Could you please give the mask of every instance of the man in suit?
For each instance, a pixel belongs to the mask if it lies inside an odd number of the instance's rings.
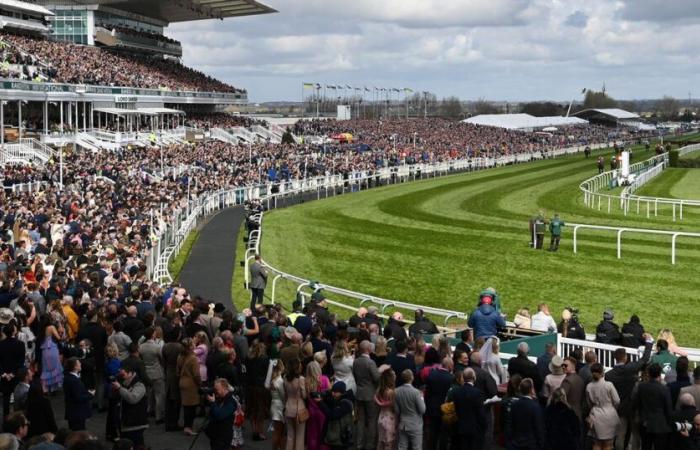
[[[528,359],[529,349],[529,345],[525,342],[521,342],[517,348],[517,356],[509,360],[508,369],[509,376],[511,377],[515,374],[519,374],[523,379],[528,378],[532,379],[535,385],[536,392],[540,392],[542,387],[542,380],[539,374],[536,364]]]
[[[63,387],[65,398],[65,418],[68,422],[69,428],[73,431],[80,431],[86,429],[85,422],[91,415],[91,408],[90,404],[95,392],[94,390],[88,391],[80,378],[81,364],[79,359],[72,357],[67,360],[66,365],[66,374],[64,378]]]
[[[620,404],[618,408],[621,422],[615,441],[615,446],[616,450],[621,450],[627,448],[631,433],[629,422],[632,417],[632,392],[639,379],[639,372],[644,369],[649,360],[653,344],[653,338],[649,335],[645,333],[645,349],[641,358],[636,361],[629,361],[625,348],[617,348],[615,352],[615,366],[605,374],[605,379],[613,384],[617,391],[620,398]]]
[[[151,410],[154,414],[157,425],[164,422],[165,402],[165,379],[163,367],[162,348],[162,344],[155,343],[154,334],[154,328],[148,327],[144,332],[145,341],[139,346],[139,352],[145,368],[145,373],[151,383],[148,395]]]
[[[518,401],[513,403],[511,409],[511,429],[510,442],[507,443],[507,448],[520,449],[540,449],[544,448],[545,440],[545,430],[542,410],[536,399],[536,394],[534,388],[534,383],[532,379],[527,378],[522,380],[519,386],[519,394]]]
[[[11,396],[16,386],[18,381],[15,375],[18,369],[25,366],[25,344],[17,338],[17,328],[12,320],[1,328],[5,337],[0,342],[0,389],[3,395],[3,417],[7,417],[10,412]],[[5,311],[10,311],[5,308],[0,318],[4,319]]]
[[[696,406],[700,405],[700,366],[695,368],[693,372],[694,384],[688,387],[684,387],[681,389],[679,397],[686,393],[692,395],[695,400]],[[680,402],[676,407],[676,409],[680,409]]]
[[[663,450],[667,449],[669,432],[673,431],[669,420],[672,412],[670,392],[661,382],[662,367],[655,363],[649,366],[647,370],[649,381],[640,383],[637,388],[636,394],[633,400],[634,410],[638,412],[640,420],[640,432],[643,450]]]
[[[378,416],[379,412],[377,404],[374,401],[374,395],[377,389],[380,376],[375,362],[369,357],[371,346],[369,341],[365,340],[359,343],[358,353],[354,361],[352,369],[356,384],[356,403],[355,401],[357,416],[357,448],[362,449],[373,450],[376,445],[376,437]]]
[[[249,287],[251,291],[251,295],[250,308],[253,312],[257,303],[263,303],[263,296],[267,280],[267,273],[262,264],[260,254],[255,254],[255,262],[249,267],[250,279]]]
[[[576,360],[572,357],[566,357],[562,365],[565,373],[565,377],[561,384],[561,387],[566,394],[567,401],[572,409],[576,414],[580,423],[582,424],[583,414],[583,407],[585,395],[585,386],[582,378],[576,373]]]
[[[95,361],[95,377],[97,392],[95,399],[98,409],[102,409],[104,401],[104,384],[105,348],[107,344],[108,337],[105,328],[100,324],[98,313],[99,309],[91,309],[86,314],[87,322],[82,324],[78,333],[78,340],[88,339],[92,345],[92,348]]]
[[[441,406],[445,401],[448,391],[452,385],[454,378],[452,374],[454,363],[450,357],[445,357],[442,361],[441,366],[431,371],[425,381],[425,393],[427,428],[427,449],[434,450],[438,447],[439,441],[441,449],[445,447],[446,438],[449,433],[442,429],[442,415]]]
[[[425,403],[420,391],[412,385],[414,377],[413,371],[409,369],[405,369],[400,375],[402,383],[395,391],[394,410],[398,418],[398,446],[399,450],[421,450],[423,437],[423,415],[426,410]]]
[[[486,432],[486,422],[483,408],[482,393],[474,385],[476,378],[476,374],[472,368],[468,368],[464,370],[464,385],[457,389],[453,397],[457,419],[457,433],[462,443],[461,449],[466,450],[480,450],[479,445],[481,441],[480,437]]]

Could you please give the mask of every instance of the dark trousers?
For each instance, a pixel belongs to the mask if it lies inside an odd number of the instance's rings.
[[[172,399],[168,398],[166,402],[165,409],[165,426],[166,430],[170,431],[175,430],[179,427],[179,421],[181,405],[179,399]]]
[[[426,429],[427,433],[426,442],[426,450],[447,450],[448,446],[448,438],[450,434],[449,428],[443,424],[441,417],[438,416],[434,417],[426,417]],[[461,441],[462,436],[458,436]],[[463,447],[458,447],[456,448],[460,449]]]
[[[541,233],[536,233],[536,249],[541,249],[543,248],[544,234],[545,233],[539,234]]]
[[[231,446],[231,440],[230,436],[210,436],[210,446],[211,450],[230,450]]]
[[[4,378],[0,382],[0,390],[3,396],[3,418],[6,418],[10,413],[10,405],[11,395],[19,381],[14,378],[8,380]]]
[[[123,437],[132,441],[133,447],[135,449],[140,449],[144,447],[144,428],[139,430],[127,431],[123,432]]]
[[[105,424],[106,428],[105,432],[107,439],[114,439],[120,437],[120,402],[119,397],[115,397],[112,393],[108,401],[108,408],[106,422]]]
[[[251,288],[251,296],[250,307],[251,311],[254,311],[255,309],[256,304],[260,303],[260,304],[264,303],[263,295],[264,293],[264,289],[258,288]]]
[[[192,428],[193,426],[196,415],[197,406],[183,406],[184,420],[184,427],[187,428]]]
[[[560,242],[560,236],[558,235],[553,235],[551,236],[550,245],[550,250],[556,251],[557,250],[558,250]]]
[[[459,441],[459,445],[456,447],[460,450],[481,450],[477,445],[479,440],[476,436],[472,435],[458,435]]]
[[[647,432],[643,426],[640,430],[640,434],[642,445],[642,450],[666,450],[668,442],[668,434],[664,433],[665,434],[651,433]]]
[[[69,419],[68,422],[68,426],[71,431],[82,431],[86,429],[86,421],[85,419],[79,420],[75,420]]]

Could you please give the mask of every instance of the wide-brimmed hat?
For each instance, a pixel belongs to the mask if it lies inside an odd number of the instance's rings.
[[[14,314],[12,310],[8,308],[0,308],[0,324],[5,325],[7,324],[14,319]]]
[[[563,360],[560,356],[556,355],[554,355],[551,360],[549,364],[549,368],[550,372],[554,375],[559,375],[563,374]]]

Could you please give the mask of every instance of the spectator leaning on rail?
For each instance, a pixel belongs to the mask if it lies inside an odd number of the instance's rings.
[[[423,334],[437,334],[438,330],[435,324],[426,317],[422,309],[417,309],[415,312],[415,322],[409,328],[409,336],[417,336]]]
[[[538,313],[532,316],[531,323],[531,329],[548,333],[557,331],[557,326],[555,322],[550,313],[548,305],[546,303],[542,303],[538,305]]]
[[[622,336],[618,325],[613,322],[614,318],[614,314],[613,311],[608,309],[603,314],[603,319],[596,329],[596,342],[613,345],[620,345]]]
[[[477,339],[481,337],[486,338],[497,335],[499,328],[503,328],[506,326],[505,321],[492,305],[492,297],[488,296],[483,296],[481,299],[481,303],[470,316],[468,322],[468,326],[474,329],[474,338]]]

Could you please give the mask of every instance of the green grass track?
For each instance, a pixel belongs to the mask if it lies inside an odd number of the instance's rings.
[[[568,305],[578,307],[587,332],[593,332],[605,308],[613,307],[621,324],[633,313],[639,314],[647,328],[655,333],[661,327],[673,327],[681,345],[700,347],[700,275],[700,240],[678,238],[677,266],[670,263],[670,238],[627,234],[623,239],[623,259],[616,259],[615,232],[580,231],[578,255],[572,252],[571,229],[566,229],[559,252],[536,251],[529,248],[528,219],[540,209],[550,218],[556,211],[568,222],[673,230],[700,231],[700,211],[689,211],[684,221],[672,222],[668,211],[661,209],[658,216],[647,219],[644,211],[624,216],[616,206],[612,214],[585,207],[578,183],[596,174],[595,157],[574,156],[397,185],[325,199],[265,214],[262,248],[265,260],[277,268],[324,283],[386,298],[470,312],[481,289],[492,285],[500,291],[509,317],[522,305],[534,310],[539,302],[548,302],[555,312]],[[640,150],[634,151],[635,162],[653,156]]]

